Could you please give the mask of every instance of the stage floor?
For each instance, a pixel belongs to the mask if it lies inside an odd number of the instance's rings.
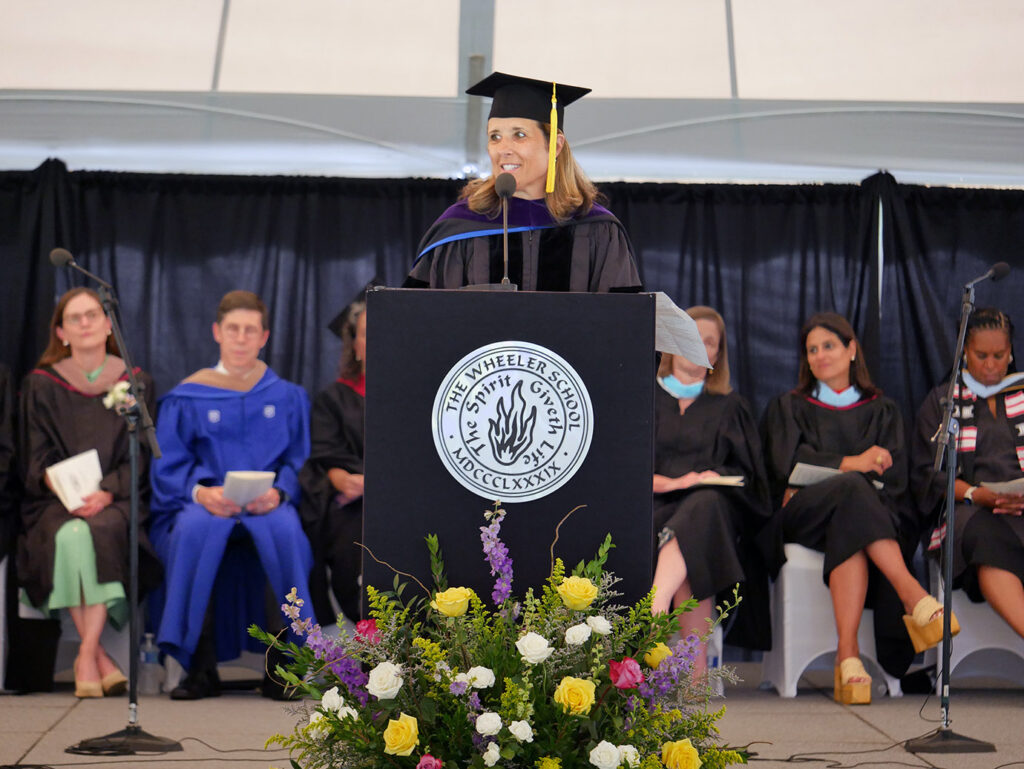
[[[1024,708],[1024,689],[1006,687],[984,679],[964,681],[953,689],[951,712],[954,732],[995,743],[997,753],[943,755],[906,753],[901,742],[934,731],[939,714],[938,698],[909,693],[900,698],[878,697],[871,706],[843,707],[832,702],[829,671],[813,671],[802,679],[798,697],[789,700],[759,689],[760,663],[740,663],[735,666],[745,682],[726,689],[727,712],[721,724],[723,738],[732,745],[748,745],[757,755],[751,765],[760,769],[782,769],[788,757],[813,766],[915,766],[948,769],[992,769],[1009,765],[1024,768],[1024,731],[1019,724]],[[187,766],[233,769],[285,767],[289,764],[283,751],[263,751],[264,740],[276,732],[290,730],[302,703],[281,703],[263,699],[253,690],[229,690],[222,697],[194,702],[172,702],[165,696],[140,698],[140,726],[149,733],[181,741],[184,751],[160,756],[81,756],[64,753],[66,748],[84,739],[122,730],[127,720],[127,698],[76,701],[68,687],[52,694],[0,695],[0,766],[120,766],[172,769]]]

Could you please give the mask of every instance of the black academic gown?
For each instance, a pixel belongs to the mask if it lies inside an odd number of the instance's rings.
[[[767,573],[753,539],[770,514],[766,478],[757,428],[744,399],[736,393],[721,395],[704,392],[680,415],[678,400],[658,386],[655,399],[655,473],[675,478],[692,471],[714,470],[721,475],[741,475],[746,480],[743,488],[704,486],[654,495],[655,533],[667,527],[674,534],[687,565],[688,577],[697,600],[713,597],[731,598],[733,587],[740,582],[743,601],[729,624],[729,643],[755,649],[771,648]]]
[[[327,591],[327,567],[331,568],[330,585],[341,609],[350,620],[357,621],[360,616],[360,599],[361,549],[354,543],[362,541],[363,502],[362,497],[342,504],[326,473],[330,468],[340,468],[354,474],[363,474],[364,428],[364,397],[347,384],[339,381],[331,384],[314,399],[311,415],[311,452],[299,475],[302,490],[300,512],[305,530],[313,548],[314,563],[309,582],[314,611],[320,624],[331,624],[336,621]]]
[[[1024,581],[1024,518],[993,513],[990,509],[962,502],[955,505],[954,586],[963,588],[972,600],[979,602],[984,600],[977,582],[977,567],[983,565],[1005,569]],[[973,485],[989,482],[1004,482],[1024,477],[1016,452],[1015,431],[1007,418],[1003,394],[995,396],[997,413],[993,416],[984,399],[978,399],[974,406],[974,425],[977,429],[972,474],[968,478],[959,462],[958,477]],[[911,481],[925,533],[930,533],[937,525],[945,504],[946,474],[933,472],[935,444],[930,441],[942,419],[941,399],[945,397],[947,386],[942,384],[928,394],[918,414],[912,449]]]
[[[103,393],[89,395],[78,389],[52,367],[48,366],[32,371],[23,382],[20,413],[20,441],[25,490],[21,510],[22,529],[18,544],[17,557],[18,579],[33,604],[40,605],[52,591],[56,533],[68,520],[84,520],[88,524],[96,554],[97,578],[100,583],[119,581],[128,589],[129,569],[128,530],[130,503],[129,437],[124,419],[103,405]],[[45,484],[45,471],[48,466],[90,449],[97,449],[103,476],[100,487],[113,495],[113,504],[91,517],[75,519]],[[140,448],[138,478],[140,493],[140,586],[144,591],[160,579],[161,569],[142,528],[147,518],[148,474],[148,453],[143,444]],[[155,401],[152,378],[140,370],[136,375],[145,387],[145,395],[152,414]]]
[[[622,225],[608,210],[596,205],[589,213],[560,222],[552,218],[543,201],[509,198],[509,279],[522,290],[593,292],[636,292],[642,288],[631,245]],[[430,228],[421,242],[414,266],[403,287],[457,288],[468,285],[500,282],[503,274],[502,217],[490,218],[472,211],[463,200],[448,209]]]
[[[884,539],[898,540],[907,559],[915,549],[913,516],[906,499],[908,457],[902,417],[894,401],[878,394],[847,407],[836,408],[794,391],[775,398],[768,406],[762,422],[766,464],[776,512],[758,539],[773,577],[785,562],[783,544],[792,541],[825,554],[823,578],[827,585],[831,570],[872,542]],[[876,645],[880,664],[893,676],[903,675],[913,658],[913,650],[902,620],[904,610],[894,589],[871,565],[866,606],[873,609]],[[782,500],[791,470],[799,462],[838,469],[843,457],[860,454],[874,444],[888,449],[894,464],[880,476],[874,473],[845,472],[835,478],[801,489],[782,507]],[[880,491],[873,486],[873,480],[881,480],[885,487]]]
[[[15,528],[15,479],[16,471],[14,462],[13,393],[10,373],[6,366],[0,365],[0,561],[13,551]],[[2,610],[2,596],[0,596],[0,610]]]

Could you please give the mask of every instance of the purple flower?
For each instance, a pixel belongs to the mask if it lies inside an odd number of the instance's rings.
[[[449,690],[451,694],[458,696],[465,694],[468,688],[468,682],[464,681],[452,681],[449,687]]]
[[[480,702],[479,694],[475,691],[470,694],[468,701],[468,705],[471,710],[478,711],[482,709],[481,700]]]
[[[365,706],[368,701],[368,694],[364,687],[369,678],[359,661],[346,656],[344,649],[332,639],[323,635],[318,625],[307,637],[305,645],[313,651],[315,659],[324,663],[325,667],[330,670],[347,689],[350,695]]]
[[[650,703],[660,700],[667,699],[680,683],[680,679],[688,675],[692,669],[700,639],[696,635],[692,634],[685,639],[679,641],[672,649],[672,655],[663,659],[659,666],[648,674],[647,679],[637,687],[638,692]]]
[[[488,513],[491,522],[488,526],[480,527],[481,537],[485,559],[490,564],[490,575],[497,577],[491,596],[494,603],[499,606],[510,597],[513,575],[512,565],[513,561],[509,556],[509,552],[507,547],[500,538],[500,526],[505,514],[504,510],[498,509],[492,514]]]

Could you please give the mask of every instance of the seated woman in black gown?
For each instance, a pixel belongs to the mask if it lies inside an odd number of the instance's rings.
[[[653,611],[662,613],[692,597],[698,599],[698,607],[681,618],[683,633],[706,634],[716,594],[764,575],[764,570],[746,545],[753,530],[769,515],[766,481],[758,432],[745,400],[730,388],[725,325],[720,315],[712,308],[699,306],[686,310],[695,319],[713,368],[712,372],[681,357],[664,353],[658,371],[655,431],[654,519],[660,542],[654,579],[655,593]],[[705,485],[724,476],[742,476],[744,487]],[[706,669],[706,649],[702,644],[695,664],[698,670]],[[742,605],[741,612],[754,608]],[[768,631],[766,620],[761,630]]]
[[[810,318],[801,331],[799,386],[774,400],[767,409],[763,423],[766,461],[775,504],[780,506],[763,541],[773,573],[784,564],[783,542],[794,542],[825,554],[823,577],[831,593],[838,638],[835,672],[835,700],[849,705],[870,703],[870,680],[860,660],[857,633],[866,600],[873,607],[880,660],[890,673],[901,674],[913,657],[909,651],[888,663],[883,654],[895,639],[899,644],[899,603],[903,607],[905,625],[917,651],[935,645],[941,638],[941,605],[931,597],[908,570],[901,547],[902,498],[907,488],[907,460],[902,419],[897,406],[873,385],[851,325],[836,313],[819,313]],[[788,480],[797,462],[839,470],[841,474],[801,489],[790,488]],[[875,585],[869,595],[869,565],[873,565],[896,593],[898,605],[884,583]]]
[[[17,555],[19,581],[32,604],[47,611],[68,608],[81,640],[74,666],[76,697],[97,697],[125,692],[126,679],[100,644],[100,635],[108,619],[118,629],[128,620],[129,500],[131,484],[128,431],[125,422],[103,398],[116,384],[126,382],[128,376],[97,294],[90,289],[74,288],[60,299],[51,321],[49,344],[37,367],[24,380],[21,396],[21,452],[26,491],[21,509],[22,526]],[[102,477],[97,491],[84,495],[81,505],[68,511],[52,490],[46,474],[47,467],[91,449],[97,450]],[[149,587],[160,572],[145,535],[141,534],[140,578]],[[142,491],[147,491],[148,453],[141,452],[138,474]],[[154,391],[149,375],[137,372],[151,411]]]
[[[336,621],[328,593],[328,567],[330,571],[330,586],[343,613],[353,623],[360,618],[360,596],[361,550],[355,543],[362,540],[363,492],[364,406],[366,358],[366,301],[355,301],[346,310],[338,332],[344,345],[339,379],[316,396],[311,413],[311,453],[298,476],[303,490],[301,506],[303,525],[314,549],[314,563],[309,582],[314,612],[320,624],[332,624]]]
[[[982,484],[1015,481],[1024,485],[1024,373],[1015,373],[1012,350],[1013,326],[1007,314],[993,308],[976,309],[969,318],[965,343],[965,370],[961,371],[954,393],[957,418],[960,422],[959,467],[956,483],[954,586],[963,587],[974,601],[986,600],[1021,637],[1024,633],[1024,494],[994,490]],[[934,446],[931,439],[942,419],[941,401],[947,390],[945,383],[929,393],[919,412],[913,448],[912,484],[926,522],[936,528],[945,501],[946,475],[933,473]],[[932,538],[933,550],[939,550],[943,529],[936,529]]]

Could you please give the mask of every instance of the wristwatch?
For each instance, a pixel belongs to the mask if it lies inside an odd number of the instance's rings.
[[[971,485],[966,490],[963,495],[963,501],[969,504],[973,504],[973,495],[978,487]]]

